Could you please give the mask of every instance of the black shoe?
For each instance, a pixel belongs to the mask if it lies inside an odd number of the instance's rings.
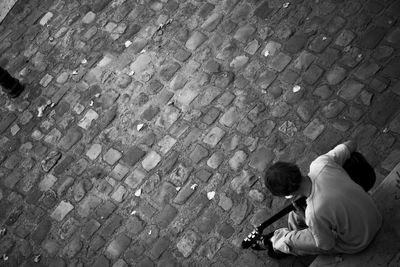
[[[14,86],[10,92],[7,92],[8,95],[12,98],[17,98],[23,91],[25,87],[25,86],[20,84],[19,82],[16,86]]]

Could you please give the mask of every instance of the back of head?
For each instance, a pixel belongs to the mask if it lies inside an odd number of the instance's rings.
[[[302,179],[302,175],[299,168],[294,164],[287,162],[276,162],[266,171],[265,175],[264,180],[266,187],[270,190],[273,195],[278,196],[287,196],[292,194],[299,189]]]

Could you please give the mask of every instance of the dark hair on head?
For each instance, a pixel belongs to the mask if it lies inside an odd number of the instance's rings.
[[[299,189],[302,178],[302,175],[297,165],[287,162],[279,162],[279,161],[275,163],[266,171],[264,179],[265,184],[272,194],[276,196],[287,196],[292,194]]]

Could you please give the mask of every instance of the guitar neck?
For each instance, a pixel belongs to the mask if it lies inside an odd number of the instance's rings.
[[[289,204],[289,205],[285,207],[281,210],[275,214],[267,220],[260,224],[257,228],[260,233],[267,227],[287,214],[296,209],[295,208],[293,205],[294,204]],[[295,202],[297,205],[306,199],[304,198],[306,197],[300,197],[299,199],[295,200]]]

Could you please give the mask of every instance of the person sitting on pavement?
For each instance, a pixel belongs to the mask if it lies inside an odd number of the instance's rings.
[[[285,162],[276,162],[265,173],[265,184],[274,196],[286,197],[287,199],[296,198],[302,196],[306,197],[306,208],[296,207],[297,210],[290,213],[288,219],[288,228],[277,229],[265,238],[264,242],[269,242],[268,247],[273,249],[272,254],[285,255],[283,254],[302,255],[333,254],[350,254],[359,252],[366,248],[376,235],[382,224],[382,217],[370,195],[351,179],[342,167],[343,163],[349,158],[351,153],[355,151],[357,145],[352,141],[348,141],[337,146],[327,153],[318,157],[311,163],[308,175],[303,175],[297,165]]]

